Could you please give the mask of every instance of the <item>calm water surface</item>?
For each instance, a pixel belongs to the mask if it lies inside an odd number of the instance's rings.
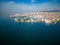
[[[1,43],[5,45],[59,45],[60,43],[60,22],[59,22],[56,24],[51,24],[47,25],[47,24],[41,22],[33,23],[23,23],[25,22],[21,23],[16,22],[7,16],[0,16],[0,29],[1,39]]]

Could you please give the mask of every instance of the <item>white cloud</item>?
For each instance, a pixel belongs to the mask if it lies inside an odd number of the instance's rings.
[[[15,13],[20,12],[18,13],[22,12],[35,11],[44,11],[55,10],[59,10],[60,12],[60,4],[57,4],[48,2],[40,4],[27,5],[23,3],[22,4],[18,4],[14,2],[10,1],[12,2],[6,2],[8,3],[4,2],[0,2],[0,12],[12,12],[10,13],[15,12]]]
[[[31,0],[32,5],[35,1],[36,3],[36,0]]]
[[[60,3],[59,5],[54,3],[46,2],[48,3],[46,3],[39,4],[35,7],[40,9],[37,10],[41,9],[39,10],[44,11],[56,10],[60,10],[60,5],[59,7]]]

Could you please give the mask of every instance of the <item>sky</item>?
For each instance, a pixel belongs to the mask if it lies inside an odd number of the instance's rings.
[[[56,10],[60,11],[60,0],[0,0],[0,14],[1,12],[4,13],[12,12],[10,13],[14,12],[17,13],[18,11],[18,13],[22,12],[35,11],[47,11]]]

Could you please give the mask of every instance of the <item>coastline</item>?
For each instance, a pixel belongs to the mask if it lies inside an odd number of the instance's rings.
[[[19,14],[15,13],[17,14],[10,14],[10,18],[15,18],[12,20],[15,20],[17,22],[43,22],[48,23],[52,23],[56,24],[59,20],[60,22],[60,12],[26,12],[28,13]]]

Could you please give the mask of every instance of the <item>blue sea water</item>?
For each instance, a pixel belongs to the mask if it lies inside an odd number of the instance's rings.
[[[1,38],[0,36],[1,42],[1,44],[4,45],[60,45],[60,21],[55,24],[50,24],[48,25],[42,22],[30,23],[22,22],[20,23],[16,22],[12,19],[7,16],[0,16],[0,32]]]

